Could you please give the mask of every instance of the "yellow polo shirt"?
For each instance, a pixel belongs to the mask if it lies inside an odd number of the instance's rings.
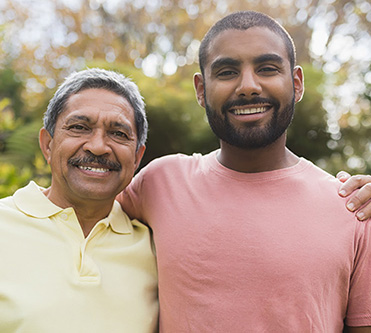
[[[119,204],[115,202],[110,215],[97,223],[86,239],[72,208],[62,209],[48,200],[35,183],[31,181],[29,185],[19,190],[12,196],[0,200],[0,332],[5,333],[15,332],[40,333],[110,333],[121,332],[130,333],[153,332],[157,330],[158,314],[157,287],[157,275],[155,259],[152,249],[149,229],[138,221],[129,219],[121,209]]]

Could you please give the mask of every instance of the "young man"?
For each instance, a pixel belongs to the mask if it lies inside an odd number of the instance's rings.
[[[359,223],[355,216],[345,208],[345,200],[338,195],[340,182],[308,161],[295,155],[286,148],[286,130],[292,120],[295,103],[301,99],[303,92],[303,71],[295,63],[295,52],[292,40],[280,25],[264,14],[247,11],[229,15],[215,24],[206,35],[200,46],[200,65],[202,74],[196,74],[194,80],[198,102],[205,108],[211,128],[220,140],[220,149],[204,156],[196,153],[192,156],[176,155],[158,159],[143,169],[119,198],[126,211],[150,225],[153,231],[158,261],[160,312],[160,332],[342,332],[345,324],[350,332],[369,332],[371,323],[371,231],[369,222]]]
[[[142,157],[147,133],[147,122],[142,98],[136,85],[122,75],[108,71],[91,69],[70,75],[57,91],[50,103],[44,118],[45,127],[40,130],[40,147],[51,168],[52,182],[50,188],[42,189],[33,182],[10,197],[0,200],[0,331],[5,333],[16,332],[60,333],[103,332],[157,332],[158,313],[156,264],[148,228],[135,220],[130,220],[115,200],[116,195],[128,185]]]

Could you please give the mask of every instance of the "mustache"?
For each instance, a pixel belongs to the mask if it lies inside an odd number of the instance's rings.
[[[70,158],[67,163],[74,166],[80,165],[89,164],[97,164],[101,167],[115,171],[119,171],[122,169],[121,164],[109,160],[103,157],[90,154],[92,155],[87,156]]]
[[[244,106],[260,104],[270,104],[275,108],[279,108],[280,104],[277,100],[270,98],[254,97],[250,99],[242,98],[240,98],[232,101],[228,101],[222,105],[222,113],[225,114],[227,113],[229,109],[239,106]]]

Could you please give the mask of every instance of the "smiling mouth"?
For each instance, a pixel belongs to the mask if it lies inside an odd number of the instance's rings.
[[[263,113],[267,111],[270,107],[266,106],[261,106],[263,107],[255,107],[240,109],[232,109],[231,112],[236,115],[243,115],[252,114]]]
[[[102,168],[98,168],[86,166],[80,166],[82,165],[78,166],[78,168],[82,170],[95,172],[98,173],[105,173],[111,171],[110,169]]]

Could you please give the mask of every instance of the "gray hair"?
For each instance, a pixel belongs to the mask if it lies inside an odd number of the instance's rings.
[[[43,119],[45,129],[49,132],[52,137],[54,136],[55,127],[58,116],[65,110],[67,102],[70,96],[86,89],[105,89],[123,97],[130,103],[134,110],[134,114],[138,140],[137,148],[145,144],[147,138],[148,126],[145,110],[145,104],[136,84],[122,74],[112,71],[96,68],[92,68],[70,74],[60,86],[49,103]]]
[[[209,50],[208,49],[211,42],[220,33],[227,30],[246,30],[253,27],[264,27],[269,29],[280,36],[283,40],[285,44],[290,64],[291,70],[294,68],[296,61],[296,52],[294,43],[291,37],[288,33],[277,21],[265,14],[253,11],[240,11],[228,15],[217,22],[211,27],[202,40],[199,51],[199,64],[202,74],[204,74],[204,70],[207,62],[207,58]]]

